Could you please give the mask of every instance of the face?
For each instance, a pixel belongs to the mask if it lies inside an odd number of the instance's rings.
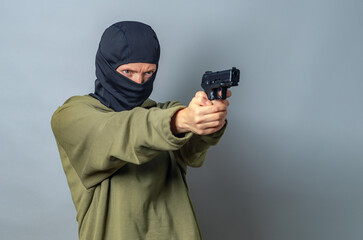
[[[116,70],[118,72],[133,81],[139,84],[141,84],[145,82],[155,73],[156,69],[156,64],[144,63],[130,63],[128,64],[124,64],[119,66]]]

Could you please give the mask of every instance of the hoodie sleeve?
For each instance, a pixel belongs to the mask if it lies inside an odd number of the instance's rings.
[[[224,133],[227,125],[227,121],[221,130],[209,135],[201,135],[193,134],[191,138],[175,153],[174,153],[177,159],[182,159],[185,163],[187,165],[191,167],[201,167],[204,162],[208,148],[217,144]]]
[[[151,160],[164,151],[175,151],[179,149],[191,138],[191,134],[187,134],[183,137],[179,138],[173,135],[170,129],[170,120],[174,113],[179,110],[182,106],[173,106],[166,109],[162,109],[154,107],[148,109],[137,107],[129,111],[115,112],[108,112],[85,103],[68,101],[54,113],[51,122],[52,129],[61,152],[65,153],[63,157],[67,157],[86,188],[90,188],[110,176],[127,163],[138,164],[142,164]]]

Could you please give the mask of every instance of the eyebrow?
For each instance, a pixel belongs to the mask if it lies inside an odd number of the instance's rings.
[[[128,66],[126,67],[121,67],[121,70],[125,70],[136,71],[136,69],[132,67]],[[157,68],[151,67],[147,69],[146,68],[145,72],[156,71],[156,69]]]

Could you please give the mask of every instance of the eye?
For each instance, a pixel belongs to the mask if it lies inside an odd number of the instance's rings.
[[[123,70],[121,71],[125,74],[130,74],[132,72],[129,70]]]
[[[145,74],[150,76],[151,75],[155,72],[151,71],[148,71],[150,72],[146,72]]]

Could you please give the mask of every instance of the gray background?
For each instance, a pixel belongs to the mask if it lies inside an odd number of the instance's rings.
[[[105,28],[118,20],[139,20],[150,24],[158,34],[162,49],[160,68],[152,97],[160,101],[177,99],[186,104],[200,88],[201,75],[207,70],[223,70],[235,66],[241,69],[241,86],[232,89],[228,129],[219,145],[210,150],[207,161],[202,168],[190,170],[188,179],[204,239],[292,240],[363,240],[363,148],[362,144],[363,96],[363,0],[270,1],[266,0],[214,1],[69,1],[17,1],[3,0],[0,4],[0,26],[1,38],[0,51],[1,101],[0,233],[1,239],[78,239],[75,212],[50,126],[52,112],[70,96],[87,94],[93,90],[94,78],[94,59],[100,36]]]

